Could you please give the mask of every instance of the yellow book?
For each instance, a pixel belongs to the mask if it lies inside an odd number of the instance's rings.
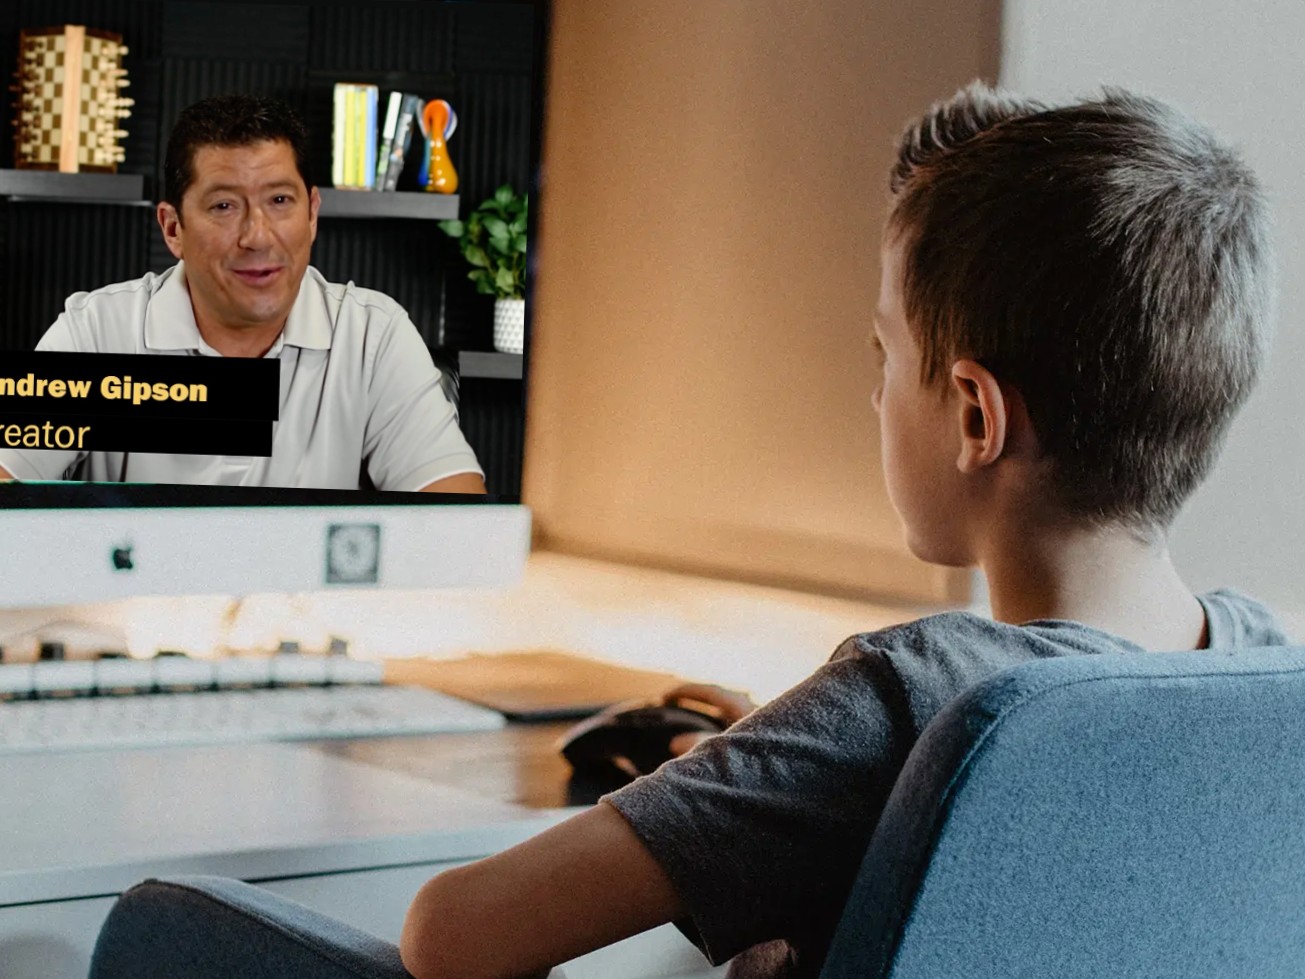
[[[357,117],[356,106],[358,98],[357,87],[351,84],[347,87],[346,104],[345,157],[345,187],[357,187],[357,156],[356,152],[357,138]]]
[[[332,187],[343,187],[345,183],[344,167],[346,158],[345,151],[345,128],[347,116],[346,104],[347,92],[344,84],[336,83],[333,90],[332,168]]]

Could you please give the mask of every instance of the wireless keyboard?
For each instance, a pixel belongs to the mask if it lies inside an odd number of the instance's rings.
[[[75,696],[41,699],[18,699],[0,702],[0,755],[24,752],[69,751],[165,746],[484,731],[503,727],[503,715],[425,688],[360,684],[259,689],[238,689]]]

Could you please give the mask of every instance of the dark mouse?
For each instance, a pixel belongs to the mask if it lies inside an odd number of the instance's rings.
[[[717,733],[725,728],[725,722],[717,716],[684,707],[645,701],[626,701],[612,706],[572,727],[563,737],[559,745],[562,754],[570,763],[578,776],[606,778],[623,782],[653,771],[672,757],[670,742],[677,735],[692,732]]]

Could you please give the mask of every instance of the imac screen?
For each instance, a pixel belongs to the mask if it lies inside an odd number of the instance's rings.
[[[13,608],[156,594],[243,593],[360,585],[415,587],[501,581],[519,572],[529,541],[529,516],[520,505],[524,417],[548,11],[547,2],[220,3],[55,0],[0,8],[0,57],[17,70],[11,125],[0,126],[0,496],[0,544],[11,559],[0,605]]]
[[[529,244],[535,212],[546,8],[538,3],[278,3],[6,3],[0,25],[17,78],[13,125],[0,127],[0,219],[4,283],[0,304],[0,475],[19,481],[398,492],[432,491],[517,500],[521,481]]]

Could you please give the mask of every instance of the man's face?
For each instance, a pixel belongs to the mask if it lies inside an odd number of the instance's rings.
[[[291,147],[287,142],[266,140],[246,146],[202,146],[195,151],[192,163],[194,178],[181,203],[180,221],[171,205],[159,204],[158,218],[172,255],[185,261],[187,281],[198,324],[203,326],[243,329],[283,325],[298,294],[315,236],[320,199],[315,187],[310,194],[298,172]]]
[[[879,302],[875,317],[875,334],[883,355],[883,377],[872,398],[880,419],[883,466],[889,497],[904,526],[909,548],[918,558],[938,564],[961,566],[971,563],[965,529],[966,504],[963,482],[957,463],[960,447],[959,417],[954,396],[921,384],[921,352],[907,325],[901,288],[901,249],[888,239],[882,249],[882,277]]]

